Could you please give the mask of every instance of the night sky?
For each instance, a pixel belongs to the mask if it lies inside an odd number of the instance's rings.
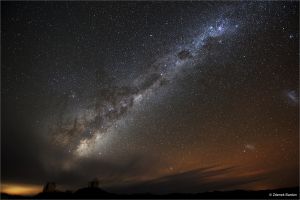
[[[2,180],[1,191],[13,193],[32,193],[38,191],[46,181],[54,181],[63,189],[73,189],[86,186],[91,179],[98,177],[102,188],[114,192],[145,192],[158,193],[181,192],[198,192],[239,189],[256,190],[299,186],[299,45],[299,2],[264,2],[1,2],[1,101],[1,162]]]

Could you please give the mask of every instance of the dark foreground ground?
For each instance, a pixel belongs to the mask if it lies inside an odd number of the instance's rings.
[[[35,196],[17,196],[1,193],[1,199],[66,199],[64,198],[71,199],[299,199],[299,187],[294,187],[292,188],[287,188],[271,190],[251,191],[240,190],[230,191],[226,191],[218,192],[220,191],[201,193],[189,194],[179,193],[175,193],[164,195],[158,195],[143,193],[145,194],[115,194],[109,193],[104,191],[99,188],[84,188],[80,189],[73,193],[71,192],[62,192],[40,193]]]

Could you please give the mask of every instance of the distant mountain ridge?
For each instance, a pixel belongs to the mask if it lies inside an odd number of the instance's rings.
[[[224,191],[218,191],[199,193],[192,194],[184,193],[174,193],[162,195],[152,194],[148,193],[126,194],[116,194],[107,192],[97,187],[87,187],[85,188],[81,188],[74,192],[63,192],[59,191],[47,192],[42,192],[34,196],[24,196],[12,195],[1,193],[1,199],[58,199],[99,199],[103,198],[110,199],[169,199],[226,199],[299,199],[299,187],[284,188],[271,190],[248,191],[244,190]]]

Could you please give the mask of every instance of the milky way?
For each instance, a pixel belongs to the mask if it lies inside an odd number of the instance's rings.
[[[137,78],[127,87],[121,87],[111,88],[99,92],[99,96],[96,96],[94,105],[92,109],[86,109],[75,114],[74,121],[69,124],[63,124],[60,122],[58,126],[54,128],[54,132],[55,142],[68,146],[68,151],[75,151],[75,155],[86,155],[92,152],[98,153],[98,148],[106,137],[113,133],[112,127],[115,126],[117,120],[119,120],[127,114],[128,109],[142,101],[145,96],[149,96],[159,88],[167,84],[171,84],[177,76],[181,74],[183,69],[189,68],[190,73],[197,64],[206,65],[202,61],[205,57],[209,48],[214,45],[221,43],[224,37],[233,37],[238,30],[239,24],[226,16],[224,12],[221,19],[209,20],[214,22],[202,28],[201,33],[192,38],[185,44],[178,45],[172,52],[160,58],[155,63],[151,64],[145,74],[141,75]],[[229,11],[234,12],[234,8]]]

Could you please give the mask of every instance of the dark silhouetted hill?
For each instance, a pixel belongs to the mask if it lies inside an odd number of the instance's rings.
[[[93,187],[86,187],[88,188],[83,188],[78,190],[73,194],[73,198],[91,198],[98,197],[105,198],[109,198],[115,195],[111,193],[109,193],[99,188]]]
[[[67,199],[72,198],[73,194],[70,192],[66,192],[57,191],[53,192],[42,192],[32,197],[32,198],[39,199]]]
[[[53,192],[42,192],[37,195],[29,197],[27,196],[23,196],[9,195],[1,192],[1,199],[57,199],[158,199],[220,199],[299,199],[299,187],[287,188],[277,189],[271,190],[249,191],[242,190],[226,191],[215,191],[211,192],[190,194],[186,193],[175,193],[163,195],[157,195],[148,193],[132,194],[115,194],[107,192],[99,188],[87,187],[78,190],[74,192],[61,192],[57,191]]]

